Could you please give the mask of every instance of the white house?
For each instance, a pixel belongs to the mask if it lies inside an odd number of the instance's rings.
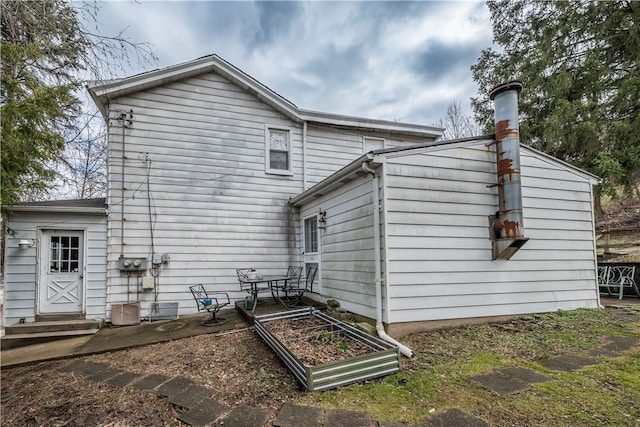
[[[321,294],[337,299],[349,311],[380,320],[392,333],[400,335],[417,329],[520,314],[598,307],[597,267],[591,187],[599,182],[596,177],[533,149],[520,147],[517,126],[517,93],[522,86],[516,83],[495,89],[497,135],[376,150],[365,154],[341,170],[291,200],[292,205],[300,209],[304,241],[314,241],[313,252],[322,271]],[[318,230],[314,228],[318,216],[323,217]]]
[[[597,178],[532,149],[522,148],[522,213],[528,234],[508,240],[505,259],[493,259],[503,239],[496,239],[489,219],[500,207],[494,136],[451,142],[435,142],[443,130],[431,127],[302,110],[214,54],[190,62],[120,80],[90,85],[89,90],[109,125],[108,189],[104,246],[106,260],[90,268],[106,276],[101,302],[88,301],[97,283],[84,276],[81,315],[111,317],[111,308],[136,301],[144,318],[156,302],[176,302],[181,315],[197,311],[187,286],[204,282],[212,290],[227,291],[233,299],[242,299],[234,269],[253,267],[266,274],[284,272],[289,265],[317,264],[320,273],[314,289],[323,298],[334,298],[352,312],[383,321],[390,330],[406,331],[425,321],[446,321],[598,306],[591,188]],[[7,277],[7,324],[47,312],[36,296],[43,291],[41,266]],[[17,295],[17,277],[31,289],[19,308],[8,297]],[[26,249],[20,255],[40,264],[47,261]],[[33,232],[29,236],[43,245],[46,234]],[[19,236],[7,240],[7,247],[18,246]]]
[[[528,240],[509,260],[493,259],[490,221],[497,208],[495,149],[488,138],[452,143],[375,151],[362,156],[338,173],[292,199],[292,205],[299,208],[301,220],[314,224],[321,211],[324,221],[318,229],[317,254],[322,273],[321,294],[340,301],[342,308],[376,319],[376,285],[380,290],[382,321],[394,335],[422,328],[463,323],[476,319],[598,306],[598,297],[591,197],[592,176],[527,147],[521,150],[523,210]]]

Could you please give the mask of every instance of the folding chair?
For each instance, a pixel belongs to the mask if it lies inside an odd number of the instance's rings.
[[[228,294],[224,293],[215,293],[209,294],[207,292],[202,284],[200,284],[189,287],[197,305],[198,312],[207,311],[211,316],[200,322],[204,326],[214,326],[221,325],[227,322],[227,318],[221,318],[216,316],[220,309],[230,304],[230,300]]]

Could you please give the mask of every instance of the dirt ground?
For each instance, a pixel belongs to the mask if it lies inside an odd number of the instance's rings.
[[[306,395],[299,387],[295,379],[256,333],[248,329],[220,335],[204,335],[110,353],[79,357],[84,360],[105,363],[127,372],[143,374],[163,374],[170,377],[182,376],[212,390],[212,399],[229,406],[246,405],[271,410],[275,415],[286,402],[303,402]],[[92,381],[83,376],[57,371],[75,359],[67,359],[5,369],[1,373],[1,408],[0,426],[183,426],[176,418],[180,410],[153,392],[135,389],[131,387],[117,388]],[[405,337],[413,350],[420,355],[417,359],[403,360],[403,371],[408,373],[430,370],[443,360],[462,360],[478,349],[498,352],[504,356],[529,360],[573,350],[571,346],[564,348],[557,343],[534,340],[532,334],[549,329],[555,333],[564,327],[552,322],[553,318],[531,316],[529,320],[515,320],[507,323],[448,330],[438,330]],[[592,334],[591,327],[573,327],[585,334]],[[505,334],[510,337],[506,343],[495,338]]]
[[[597,239],[598,253],[602,261],[611,262],[640,262],[640,197],[636,196],[635,197],[627,196],[614,200],[608,201],[604,207],[605,213],[596,219],[596,235]]]
[[[90,356],[82,359],[110,364],[114,368],[141,374],[163,374],[170,377],[182,376],[211,389],[213,399],[230,406],[243,404],[277,411],[285,402],[293,400],[301,393],[294,378],[271,351],[253,331],[244,330],[223,336],[205,335],[116,352]],[[179,426],[183,424],[175,419],[180,411],[154,393],[130,388],[115,388],[95,382],[81,376],[57,372],[70,360],[60,360],[2,370],[0,426]]]
[[[596,218],[596,229],[601,230],[605,228],[614,229],[619,229],[636,228],[640,227],[640,196],[635,195],[633,196],[621,196],[614,200],[603,202],[603,214]]]

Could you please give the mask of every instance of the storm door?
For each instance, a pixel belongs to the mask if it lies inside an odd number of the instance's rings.
[[[83,231],[57,230],[44,230],[41,237],[40,254],[41,265],[39,295],[39,314],[70,313],[83,312]]]
[[[305,277],[306,278],[310,267],[314,267],[318,269],[313,286],[313,292],[320,293],[321,289],[320,270],[320,237],[318,225],[318,215],[314,215],[303,220],[304,240],[304,253],[303,253]]]

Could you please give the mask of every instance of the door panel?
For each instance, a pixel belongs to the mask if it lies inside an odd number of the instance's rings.
[[[66,230],[44,230],[41,237],[40,254],[41,265],[39,289],[39,314],[68,313],[77,313],[83,311],[83,232]]]

